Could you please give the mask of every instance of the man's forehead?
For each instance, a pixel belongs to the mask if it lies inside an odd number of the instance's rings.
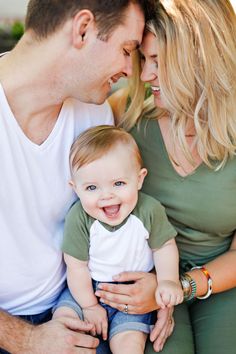
[[[123,15],[124,23],[126,23],[130,21],[135,22],[139,26],[143,26],[145,22],[145,18],[144,14],[140,8],[138,7],[134,8],[136,9],[130,11],[126,10],[126,13]]]
[[[144,14],[140,8],[136,5],[131,9],[124,14],[123,20],[123,24],[119,26],[126,34],[125,45],[131,47],[135,49],[139,47],[141,43],[144,28],[145,22]]]

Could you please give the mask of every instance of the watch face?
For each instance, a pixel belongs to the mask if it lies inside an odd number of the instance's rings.
[[[181,283],[185,299],[186,298],[189,296],[189,295],[191,287],[189,282],[186,278],[182,277],[181,279]]]
[[[181,282],[183,288],[189,288],[190,286],[190,284],[188,280],[184,279],[182,279]]]

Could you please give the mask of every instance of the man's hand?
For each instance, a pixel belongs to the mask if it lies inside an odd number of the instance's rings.
[[[128,282],[132,281],[134,284],[111,284],[107,283],[99,284],[99,290],[96,291],[95,295],[100,297],[102,302],[107,304],[114,308],[118,309],[120,311],[124,311],[124,305],[127,304],[128,306],[128,312],[131,314],[141,314],[150,312],[157,309],[157,306],[155,298],[155,292],[157,285],[156,275],[151,273],[139,272],[124,272],[115,277],[114,276],[114,281],[124,282]]]
[[[20,354],[60,354],[64,353],[73,354],[96,354],[96,348],[99,343],[98,339],[86,334],[79,332],[88,332],[92,329],[93,325],[84,322],[78,319],[66,317],[59,318],[38,326],[33,326],[29,338],[22,351],[18,352]]]
[[[95,336],[96,335],[102,335],[103,340],[107,340],[107,337],[108,323],[106,310],[99,304],[98,304],[84,308],[83,309],[83,313],[85,321],[89,323],[94,325],[93,329],[91,330],[91,334]]]

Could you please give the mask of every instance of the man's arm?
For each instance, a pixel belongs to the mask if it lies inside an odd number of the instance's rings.
[[[31,331],[32,333],[33,326],[28,323],[21,320],[16,317],[10,315],[4,311],[0,311],[0,347],[4,349],[13,353],[16,352],[22,352],[23,349],[26,348],[28,342],[31,336]]]
[[[85,323],[78,319],[72,318],[62,318],[50,321],[44,324],[38,326],[34,326],[16,317],[12,316],[5,312],[0,311],[0,347],[8,351],[13,354],[38,354],[42,353],[46,354],[75,353],[81,353],[95,354],[96,350],[91,348],[96,348],[99,343],[97,339],[85,334],[79,333],[77,331],[87,331],[91,330],[91,325]],[[90,348],[92,349],[86,351],[81,347]]]

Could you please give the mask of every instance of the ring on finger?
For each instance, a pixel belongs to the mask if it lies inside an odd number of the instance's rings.
[[[126,304],[125,303],[123,312],[126,314],[128,314],[128,304]]]

